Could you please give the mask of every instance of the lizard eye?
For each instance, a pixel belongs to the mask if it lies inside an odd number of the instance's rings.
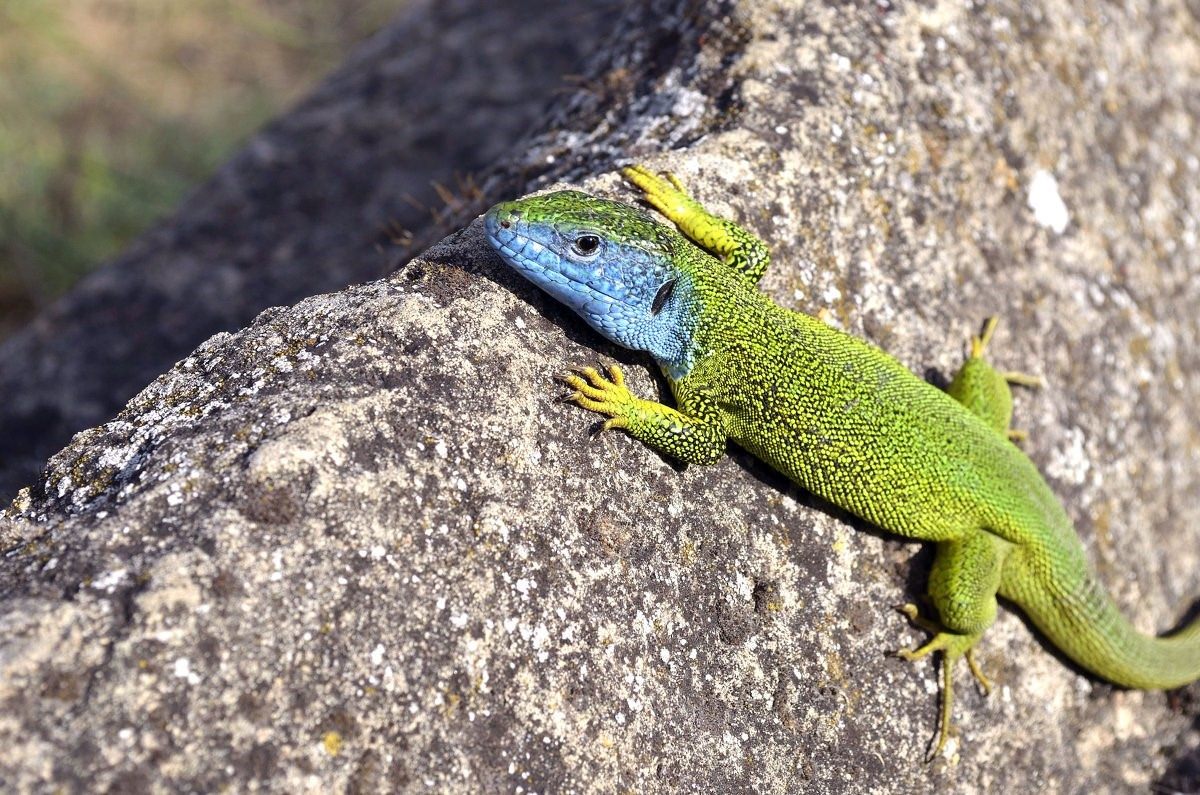
[[[651,316],[656,316],[662,309],[673,293],[676,285],[677,279],[673,278],[664,283],[659,289],[653,299],[650,312]]]
[[[589,257],[593,255],[598,251],[601,242],[599,237],[594,234],[586,233],[578,236],[574,241],[572,245],[573,251],[577,254],[584,257]]]

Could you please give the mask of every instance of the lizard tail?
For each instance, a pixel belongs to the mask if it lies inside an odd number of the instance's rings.
[[[1071,584],[1062,583],[1011,596],[1053,644],[1075,662],[1095,674],[1118,685],[1142,689],[1172,689],[1200,679],[1200,617],[1170,636],[1154,637],[1140,633],[1123,615],[1093,574],[1086,571]]]

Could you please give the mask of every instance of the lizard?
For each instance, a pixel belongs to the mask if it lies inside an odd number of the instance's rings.
[[[1143,635],[1123,616],[1092,570],[1072,521],[1032,461],[1013,443],[1011,383],[1035,385],[1033,377],[996,371],[984,357],[996,320],[992,319],[972,342],[970,355],[945,391],[918,377],[890,354],[813,316],[781,307],[757,287],[771,259],[767,244],[741,226],[707,212],[674,175],[631,165],[621,173],[674,228],[639,207],[568,189],[497,204],[484,215],[485,236],[509,267],[570,308],[598,333],[619,346],[648,353],[662,370],[675,400],[674,407],[633,395],[619,366],[577,368],[559,377],[572,390],[567,399],[606,418],[598,430],[620,429],[647,446],[686,464],[714,464],[735,443],[804,489],[891,534],[936,545],[927,592],[935,614],[927,617],[912,603],[899,609],[932,636],[924,645],[897,653],[909,661],[942,654],[939,726],[932,759],[942,752],[951,733],[954,668],[963,658],[986,695],[991,686],[973,652],[998,613],[998,596],[1018,606],[1057,649],[1089,672],[1123,687],[1170,690],[1200,678],[1200,618],[1168,638]]]

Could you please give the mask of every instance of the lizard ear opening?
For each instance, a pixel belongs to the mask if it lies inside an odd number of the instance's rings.
[[[657,315],[662,309],[673,293],[677,282],[677,278],[672,278],[663,284],[657,292],[652,302],[650,313],[652,317]]]

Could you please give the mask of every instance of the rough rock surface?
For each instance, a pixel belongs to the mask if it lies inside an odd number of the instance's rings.
[[[111,418],[133,395],[213,333],[239,329],[268,307],[385,275],[412,252],[410,238],[432,243],[451,229],[444,221],[478,192],[473,175],[489,167],[539,125],[547,110],[614,24],[601,5],[585,0],[413,0],[404,15],[362,47],[306,101],[262,131],[172,218],[141,238],[125,255],[90,276],[0,349],[0,497],[6,500],[34,479],[46,460],[76,432]],[[496,36],[497,22],[527,15],[539,24],[511,25],[503,37]]]
[[[957,736],[942,759],[920,761],[935,724],[935,667],[890,658],[886,651],[921,639],[889,607],[921,595],[929,554],[874,532],[801,492],[738,451],[715,467],[680,470],[617,433],[588,440],[592,416],[557,401],[550,373],[604,355],[623,361],[643,395],[659,388],[637,356],[612,349],[498,263],[473,225],[449,237],[389,279],[264,312],[244,331],[215,336],[137,396],[115,420],[77,436],[0,520],[0,687],[0,789],[466,791],[1139,791],[1200,785],[1197,686],[1171,694],[1115,690],[1068,667],[1011,611],[1004,611],[980,651],[997,691],[983,699],[958,672]],[[888,349],[936,382],[958,365],[965,336],[990,312],[1005,318],[993,350],[1000,365],[1043,374],[1049,387],[1019,396],[1017,422],[1031,434],[1026,447],[1072,514],[1092,560],[1126,612],[1145,630],[1168,628],[1200,593],[1200,285],[1196,275],[1200,177],[1200,23],[1188,5],[1075,3],[837,7],[794,1],[728,7],[647,5],[680,46],[669,59],[644,59],[673,40],[630,38],[630,50],[601,62],[592,85],[627,80],[629,101],[615,108],[577,96],[573,124],[557,124],[527,152],[577,151],[565,171],[601,170],[606,157],[630,156],[676,170],[710,206],[743,220],[770,241],[777,257],[763,287],[787,306],[830,309],[834,321]],[[628,197],[611,175],[583,181],[588,189]]]

